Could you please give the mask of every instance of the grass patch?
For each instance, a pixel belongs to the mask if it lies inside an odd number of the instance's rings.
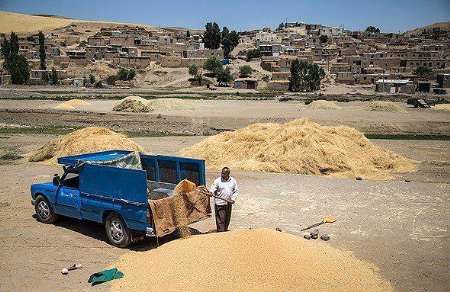
[[[73,131],[82,128],[80,127],[75,127],[53,126],[47,126],[45,127],[0,127],[0,134],[53,134],[55,135],[66,134]]]
[[[14,161],[23,158],[23,156],[19,154],[16,150],[9,149],[3,152],[0,152],[0,164],[2,164]]]

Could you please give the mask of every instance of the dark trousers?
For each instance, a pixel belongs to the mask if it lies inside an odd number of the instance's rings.
[[[230,222],[231,216],[232,206],[231,202],[226,205],[215,205],[215,216],[216,220],[217,232],[221,232],[228,231],[228,227]]]

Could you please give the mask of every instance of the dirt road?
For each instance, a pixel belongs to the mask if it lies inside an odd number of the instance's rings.
[[[111,100],[91,100],[89,105],[79,107],[76,111],[61,111],[53,108],[61,102],[49,100],[8,100],[0,99],[0,124],[17,125],[32,127],[69,127],[106,126],[115,130],[141,133],[162,133],[200,135],[214,134],[223,130],[240,128],[256,122],[283,122],[300,118],[308,118],[323,125],[345,125],[353,127],[366,134],[375,135],[431,135],[450,136],[450,113],[436,110],[407,108],[405,103],[398,103],[406,112],[390,112],[368,111],[368,102],[355,102],[339,103],[341,110],[323,110],[311,109],[300,102],[255,101],[245,100],[184,100],[185,104],[180,109],[156,109],[151,113],[120,113],[111,111],[117,101]]]
[[[378,140],[374,142],[412,158],[422,161],[418,172],[397,178],[391,181],[360,181],[313,176],[232,171],[241,187],[241,196],[234,208],[231,228],[267,227],[272,228],[278,227],[287,232],[301,235],[300,228],[317,221],[323,216],[329,214],[337,217],[337,222],[321,227],[321,231],[331,235],[330,244],[341,249],[352,251],[358,258],[375,263],[383,275],[400,291],[446,291],[450,285],[447,266],[450,261],[448,232],[450,189],[450,141],[390,141]],[[31,183],[50,180],[53,173],[60,172],[59,168],[19,161],[14,163],[0,164],[2,178],[0,185],[0,291],[34,290],[55,291],[92,289],[87,282],[89,275],[106,267],[128,250],[114,248],[106,244],[102,226],[68,219],[64,219],[54,225],[41,224],[33,217],[34,211],[30,203],[29,187]],[[181,148],[195,143],[202,137],[165,137],[161,138],[134,138],[148,151],[164,154],[175,154]],[[52,137],[42,135],[0,135],[0,148],[13,148],[26,153]],[[83,264],[84,268],[64,276],[60,274],[60,269],[77,262]],[[203,232],[214,227],[214,222],[210,219],[192,226]],[[132,248],[139,250],[146,250],[154,247],[154,241],[148,240]],[[208,183],[218,174],[215,170],[208,170]],[[109,289],[107,284],[94,288],[100,290]]]

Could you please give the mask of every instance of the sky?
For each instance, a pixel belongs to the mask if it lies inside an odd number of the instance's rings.
[[[196,29],[203,28],[206,22],[216,22],[221,26],[240,31],[266,27],[276,28],[279,23],[286,21],[324,24],[331,26],[342,26],[346,29],[353,30],[362,30],[371,25],[375,25],[385,32],[401,32],[437,22],[450,21],[450,0],[361,0],[357,1],[339,0],[234,0],[119,0],[0,0],[0,10],[31,14],[50,14],[64,16],[77,19],[98,20],[147,24],[158,26],[172,26]]]

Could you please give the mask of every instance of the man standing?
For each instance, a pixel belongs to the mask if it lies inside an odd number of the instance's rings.
[[[215,206],[215,216],[216,220],[217,232],[221,232],[228,231],[228,227],[230,222],[231,217],[232,205],[235,201],[239,193],[238,187],[236,181],[233,177],[230,177],[230,170],[228,167],[224,167],[221,172],[221,177],[217,178],[211,186],[210,191],[214,196]]]

